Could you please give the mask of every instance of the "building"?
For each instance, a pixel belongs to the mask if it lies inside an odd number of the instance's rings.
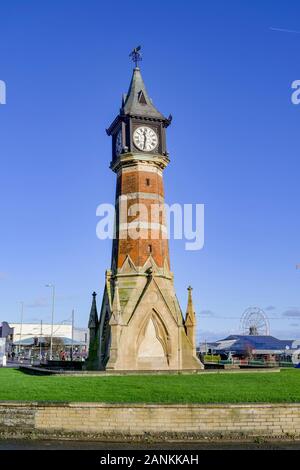
[[[163,173],[170,161],[166,141],[166,131],[173,117],[166,118],[154,105],[147,92],[138,64],[139,50],[134,50],[133,55],[136,62],[128,92],[123,98],[120,112],[106,131],[112,142],[112,159],[110,167],[117,177],[115,206],[116,210],[116,235],[113,241],[111,267],[106,273],[104,293],[99,318],[97,313],[96,296],[94,292],[89,324],[90,334],[89,367],[96,369],[125,370],[166,370],[199,369],[204,367],[197,357],[195,339],[196,321],[192,299],[192,288],[188,289],[188,308],[184,317],[175,293],[173,275],[170,269],[169,251],[164,204]],[[154,206],[157,210],[155,219],[149,217]],[[134,217],[137,206],[140,213],[139,221]]]
[[[202,343],[200,351],[203,355],[208,352],[213,355],[218,356],[223,359],[230,358],[239,360],[250,359],[265,361],[272,361],[279,362],[285,360],[296,363],[300,360],[300,341],[296,340],[281,340],[272,336],[260,335],[230,335],[224,339],[211,343]]]
[[[7,322],[3,321],[0,325],[0,336],[2,347],[2,354],[6,354],[10,352],[13,340],[13,329]]]
[[[13,330],[13,343],[31,338],[44,337],[50,337],[51,335],[52,327],[51,323],[10,323],[10,326]],[[53,338],[65,338],[72,339],[72,324],[68,323],[62,323],[58,324],[53,324]],[[82,343],[88,344],[88,328],[80,328],[74,327],[73,334],[74,342],[78,341]]]
[[[6,339],[5,348],[6,354],[14,353],[19,356],[27,358],[34,356],[41,356],[46,357],[49,352],[51,337],[52,325],[44,323],[12,323],[2,322],[0,329],[0,339],[3,334]],[[88,343],[88,329],[78,328],[73,328],[73,340],[72,337],[72,324],[62,323],[53,325],[53,349],[56,356],[59,355],[60,350],[68,352],[72,351],[78,353],[78,356],[86,356]]]

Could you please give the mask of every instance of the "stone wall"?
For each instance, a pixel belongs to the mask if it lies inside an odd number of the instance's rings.
[[[0,433],[26,433],[30,432],[47,434],[98,435],[114,435],[131,437],[136,436],[151,435],[159,437],[175,434],[180,437],[190,435],[196,437],[215,435],[230,436],[235,435],[246,436],[262,436],[269,437],[300,436],[300,404],[278,404],[192,405],[109,404],[95,403],[49,403],[45,404],[0,402]]]

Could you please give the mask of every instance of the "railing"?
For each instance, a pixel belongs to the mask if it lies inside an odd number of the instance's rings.
[[[235,365],[243,367],[271,367],[292,368],[296,366],[290,361],[271,361],[251,359],[239,359],[223,360],[217,355],[204,355],[203,360],[204,364],[229,365]]]

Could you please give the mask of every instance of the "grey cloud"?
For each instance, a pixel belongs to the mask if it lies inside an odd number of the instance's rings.
[[[287,317],[300,318],[300,309],[298,308],[291,308],[282,313],[283,318],[284,317]]]

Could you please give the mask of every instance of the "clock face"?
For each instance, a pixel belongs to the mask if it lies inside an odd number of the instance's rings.
[[[146,152],[147,151],[151,151],[155,149],[157,147],[158,143],[158,136],[157,134],[152,128],[144,126],[141,126],[136,129],[133,134],[133,140],[136,147],[141,150]]]
[[[122,134],[121,129],[116,136],[115,145],[115,149],[116,155],[119,155],[121,152],[123,147],[122,138]]]

